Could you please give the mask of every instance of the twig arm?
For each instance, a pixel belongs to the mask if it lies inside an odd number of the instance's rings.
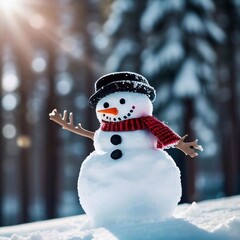
[[[203,150],[202,146],[197,144],[198,142],[197,138],[195,141],[189,142],[184,142],[185,138],[189,135],[185,135],[185,136],[181,138],[177,144],[174,146],[184,152],[187,156],[188,155],[193,158],[197,156],[198,156],[198,153],[194,150],[198,150],[203,151]]]
[[[94,132],[89,131],[85,129],[79,124],[75,127],[73,123],[73,115],[71,112],[68,119],[68,114],[66,110],[64,111],[63,116],[55,109],[49,114],[50,120],[51,120],[62,126],[62,128],[77,134],[91,139],[93,140],[94,136]]]

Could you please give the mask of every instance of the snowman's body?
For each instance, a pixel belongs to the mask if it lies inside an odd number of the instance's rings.
[[[103,225],[109,223],[121,221],[147,221],[156,220],[171,216],[181,196],[181,191],[180,172],[172,158],[163,150],[156,148],[157,142],[156,137],[147,130],[103,132],[101,128],[95,132],[94,141],[95,151],[90,154],[83,163],[80,172],[78,184],[78,191],[82,207],[95,225]],[[107,118],[111,118],[110,121],[117,121],[118,117],[122,120],[125,115],[128,118],[134,118],[152,114],[152,104],[146,95],[137,93],[130,93],[116,92],[105,97],[98,102],[97,106],[97,116],[100,121]],[[98,112],[103,106],[107,107],[106,102],[119,110],[115,120],[111,114],[103,114]],[[123,99],[127,103],[122,106],[118,103]],[[115,151],[119,153],[117,158],[113,158]]]

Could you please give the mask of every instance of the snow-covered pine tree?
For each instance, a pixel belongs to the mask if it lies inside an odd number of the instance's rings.
[[[218,47],[218,81],[219,89],[217,94],[219,101],[219,115],[221,119],[218,126],[222,130],[220,133],[221,145],[222,145],[220,158],[222,162],[224,181],[224,191],[227,196],[240,193],[240,186],[239,182],[240,170],[239,160],[240,156],[240,150],[238,145],[240,130],[240,110],[239,106],[240,96],[240,63],[239,59],[240,47],[240,4],[240,0],[231,0],[227,1],[219,1],[216,3],[218,7],[218,15],[217,13],[218,20],[226,34],[226,39],[224,43],[224,47]]]
[[[142,72],[150,79],[157,89],[156,113],[162,119],[167,120],[179,133],[193,133],[193,129],[197,130],[197,135],[206,149],[204,154],[207,158],[216,153],[216,137],[213,131],[215,122],[217,117],[212,105],[212,97],[211,92],[214,88],[215,80],[216,54],[213,45],[222,42],[224,38],[224,34],[215,22],[213,16],[215,8],[213,0],[149,0],[141,19],[141,29],[147,34],[145,45],[145,49],[142,55]],[[188,185],[186,197],[183,201],[191,201],[194,197],[194,178],[193,174],[194,170],[193,161],[185,161],[186,166],[180,166],[183,173],[185,168],[192,170],[187,172],[188,177],[183,180],[183,185]],[[177,128],[181,125],[181,129]]]
[[[111,11],[109,16],[103,27],[104,33],[106,37],[109,41],[108,51],[105,52],[107,57],[106,66],[106,72],[125,70],[140,72],[140,58],[143,47],[142,44],[142,38],[144,37],[140,32],[140,20],[141,16],[146,4],[146,1],[124,0],[114,0],[111,6]]]
[[[107,58],[106,67],[107,72],[111,71],[128,70],[136,71],[146,76],[156,88],[158,93],[155,105],[156,113],[160,119],[168,122],[177,131],[181,133],[189,132],[193,133],[193,128],[202,129],[198,132],[198,136],[203,144],[210,147],[204,151],[205,159],[210,158],[217,153],[216,140],[216,136],[213,131],[217,117],[213,105],[213,97],[210,93],[212,92],[216,84],[215,77],[216,56],[214,44],[223,42],[224,34],[214,21],[215,6],[212,0],[161,0],[137,1],[115,0],[112,5],[112,11],[104,27],[104,32],[109,37],[110,43],[108,49],[109,57]],[[193,198],[194,190],[194,176],[189,176],[189,178],[184,180],[184,184],[191,184],[187,187],[188,193],[184,194],[192,197],[186,198],[182,201],[189,201]],[[193,162],[188,161],[186,166],[180,166],[184,176],[185,168],[189,168],[192,170],[187,170],[188,174],[194,174],[194,169]],[[139,57],[141,54],[141,65],[139,68]],[[212,158],[212,168],[216,167]]]

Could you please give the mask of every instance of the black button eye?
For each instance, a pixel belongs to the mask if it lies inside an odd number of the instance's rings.
[[[109,103],[107,102],[106,101],[103,105],[104,108],[108,108],[109,107]]]
[[[119,103],[120,101],[120,104],[125,104],[126,100],[125,102],[125,99],[121,98],[123,99],[120,99]]]

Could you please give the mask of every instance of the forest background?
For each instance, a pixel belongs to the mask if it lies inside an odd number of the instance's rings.
[[[144,75],[155,88],[157,92],[157,98],[154,104],[154,115],[159,119],[166,122],[180,135],[189,134],[189,140],[198,138],[204,149],[197,158],[192,159],[173,149],[168,150],[181,170],[183,191],[182,203],[240,194],[240,150],[239,146],[240,126],[240,0],[223,0],[219,1],[205,0],[86,0],[0,0],[0,172],[0,226],[79,214],[83,213],[77,195],[77,180],[81,163],[93,149],[92,141],[65,131],[49,120],[48,114],[56,107],[59,111],[67,110],[74,113],[75,124],[80,123],[86,128],[93,131],[99,127],[94,110],[88,106],[88,98],[93,94],[95,81],[104,74],[115,71],[133,71]]]

